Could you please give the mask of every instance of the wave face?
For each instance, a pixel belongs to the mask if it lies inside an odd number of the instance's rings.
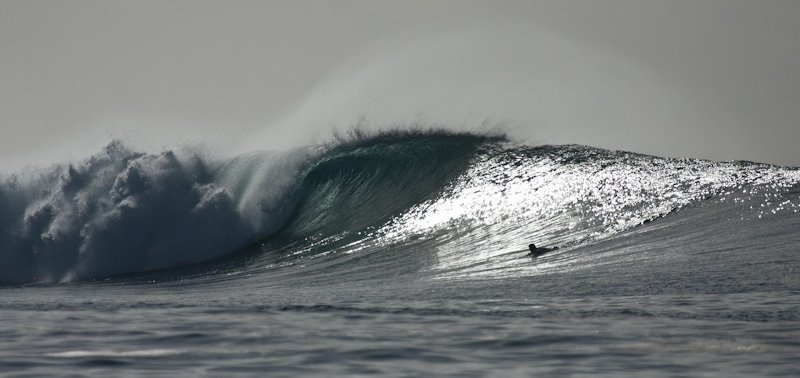
[[[743,250],[742,246],[756,246],[760,241],[744,244],[733,235],[747,235],[744,231],[761,229],[767,221],[786,238],[793,238],[791,223],[797,219],[800,170],[746,162],[715,162],[687,159],[671,159],[574,145],[529,147],[498,140],[461,140],[447,136],[437,141],[424,136],[414,139],[391,141],[379,146],[356,146],[315,166],[303,186],[305,195],[287,227],[260,247],[265,269],[299,266],[303,269],[286,270],[300,281],[338,282],[354,279],[382,279],[408,273],[421,273],[438,279],[512,277],[579,269],[601,263],[594,260],[606,241],[637,232],[643,234],[689,222],[720,248]],[[693,234],[685,229],[664,242],[649,234],[625,243],[643,247],[659,245],[641,254],[654,258],[694,247],[685,241]],[[534,262],[528,255],[527,244],[560,248],[547,258]],[[606,255],[605,265],[619,262]],[[447,148],[435,145],[446,142]]]
[[[317,281],[378,278],[414,273],[440,278],[517,276],[577,266],[573,258],[552,258],[545,264],[529,264],[527,243],[560,247],[555,256],[568,256],[608,240],[635,231],[663,217],[682,218],[678,210],[714,204],[727,222],[734,219],[745,230],[760,218],[797,212],[797,188],[800,177],[798,169],[751,163],[671,159],[571,145],[530,147],[511,143],[499,138],[440,132],[395,132],[341,142],[329,148],[314,147],[282,152],[248,154],[224,161],[209,161],[198,154],[167,152],[155,155],[132,152],[116,142],[85,161],[41,172],[7,177],[0,188],[0,282],[63,282],[185,266],[247,251],[249,257],[236,258],[238,271],[291,278]],[[282,269],[302,265],[302,272]]]

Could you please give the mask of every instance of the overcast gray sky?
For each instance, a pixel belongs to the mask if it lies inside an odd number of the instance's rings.
[[[796,1],[338,1],[70,1],[0,0],[0,170],[15,170],[23,164],[83,158],[118,137],[144,149],[158,149],[184,143],[204,143],[230,152],[324,141],[332,128],[345,128],[363,118],[371,128],[415,121],[462,130],[500,126],[514,138],[529,143],[578,143],[661,155],[709,158],[719,160],[744,159],[800,166],[800,2]]]

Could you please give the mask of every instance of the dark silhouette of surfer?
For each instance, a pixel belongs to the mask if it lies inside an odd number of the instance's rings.
[[[529,254],[532,258],[536,258],[541,256],[548,252],[559,249],[557,248],[559,247],[546,248],[548,247],[536,247],[536,245],[532,243],[533,244],[529,244],[529,248],[530,252]]]

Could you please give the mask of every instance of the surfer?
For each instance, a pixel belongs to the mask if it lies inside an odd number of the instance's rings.
[[[534,258],[541,256],[548,252],[558,249],[558,247],[546,248],[548,247],[536,247],[533,243],[528,246],[530,251],[529,255]]]

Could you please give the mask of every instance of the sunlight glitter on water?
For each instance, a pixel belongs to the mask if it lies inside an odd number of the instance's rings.
[[[800,181],[800,171],[765,165],[733,163],[720,163],[698,160],[655,158],[650,156],[598,150],[578,146],[562,148],[559,156],[548,155],[548,147],[539,148],[538,154],[527,155],[525,150],[493,145],[473,163],[468,171],[456,180],[438,197],[413,207],[376,232],[380,244],[397,243],[410,235],[427,236],[437,240],[436,246],[438,263],[432,270],[444,277],[486,275],[494,276],[517,275],[523,270],[530,274],[569,263],[569,259],[545,264],[531,264],[526,257],[528,243],[535,243],[540,246],[574,247],[609,237],[697,202],[743,185],[764,186],[786,189]],[[763,204],[773,212],[790,208],[788,203],[774,206],[765,197]],[[466,236],[454,238],[453,233]]]

